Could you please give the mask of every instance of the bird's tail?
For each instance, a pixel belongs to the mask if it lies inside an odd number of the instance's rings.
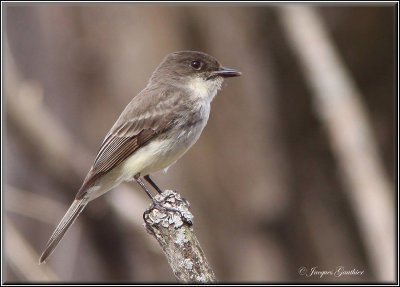
[[[68,229],[76,219],[82,211],[88,202],[86,198],[76,199],[74,201],[60,222],[51,236],[39,260],[39,264],[45,263],[46,259],[49,257],[56,247],[65,234]]]

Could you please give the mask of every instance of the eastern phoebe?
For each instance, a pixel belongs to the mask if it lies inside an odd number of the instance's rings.
[[[53,251],[68,229],[89,202],[98,197],[125,181],[135,179],[156,204],[156,202],[140,178],[142,176],[160,193],[162,192],[150,178],[148,174],[167,168],[178,160],[198,139],[209,118],[210,108],[210,103],[220,88],[224,78],[242,75],[239,71],[222,67],[216,59],[211,56],[201,52],[191,51],[180,51],[168,55],[157,68],[152,75],[145,89],[132,99],[104,139],[96,158],[72,204],[50,238],[38,262],[43,263]]]

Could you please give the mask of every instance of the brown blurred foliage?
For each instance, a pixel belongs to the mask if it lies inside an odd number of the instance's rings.
[[[349,187],[344,183],[326,131],[319,118],[303,73],[286,37],[279,16],[279,5],[157,5],[130,4],[110,5],[53,5],[41,4],[15,5],[8,3],[4,8],[5,28],[3,40],[4,58],[11,60],[16,70],[6,67],[3,72],[15,82],[15,87],[7,97],[17,97],[17,93],[34,94],[28,101],[23,98],[20,104],[46,111],[40,114],[20,113],[12,117],[9,102],[5,125],[5,160],[4,211],[7,216],[5,250],[7,255],[5,277],[7,282],[51,279],[66,282],[174,282],[173,274],[159,248],[141,225],[141,214],[150,202],[135,183],[124,184],[91,203],[68,233],[46,265],[53,274],[42,278],[30,277],[28,260],[18,260],[20,246],[30,246],[33,257],[41,252],[53,229],[73,199],[93,160],[104,137],[124,107],[146,84],[152,72],[167,53],[179,50],[199,50],[213,55],[225,66],[241,70],[243,77],[227,80],[213,103],[209,122],[197,144],[165,174],[160,172],[153,177],[160,187],[175,189],[191,202],[191,210],[195,217],[195,232],[220,282],[305,282],[376,281],[382,278],[375,269],[353,208],[348,198]],[[395,6],[321,6],[316,9],[361,95],[384,168],[390,182],[394,180],[394,128]],[[39,119],[53,123],[42,125],[45,139],[65,154],[64,158],[55,158],[46,152],[40,139],[23,130],[24,121],[29,124]],[[301,266],[327,271],[343,265],[347,270],[364,270],[363,276],[314,276],[310,278],[297,274]],[[117,207],[135,210],[133,222],[122,219]],[[67,140],[57,134],[62,131],[66,133]]]

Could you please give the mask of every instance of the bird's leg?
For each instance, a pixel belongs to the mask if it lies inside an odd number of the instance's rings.
[[[145,175],[144,178],[144,179],[152,185],[155,190],[156,188],[156,190],[160,195],[162,192],[162,191],[155,183],[150,177],[149,175]]]
[[[138,174],[134,176],[134,178],[136,181],[144,190],[151,199],[155,208],[165,212],[165,211],[178,212],[180,215],[183,221],[190,225],[192,225],[192,222],[187,220],[185,216],[184,217],[180,210],[170,207],[163,206],[162,203],[154,198],[145,185],[140,178],[140,174]],[[151,185],[151,179],[147,176],[146,180],[150,182]],[[158,187],[154,187],[158,190],[157,191],[161,193],[162,192]],[[153,181],[153,187],[156,186]]]
[[[160,201],[156,200],[149,191],[145,185],[140,178],[140,174],[138,174],[134,176],[134,178],[144,190],[151,199],[156,208],[158,208],[163,210],[178,211],[172,208],[169,208],[162,206]]]
[[[138,174],[134,176],[134,178],[138,184],[142,187],[149,197],[152,199],[153,203],[159,203],[159,202],[155,200],[155,199],[149,191],[145,185],[140,178],[140,174]]]
[[[160,189],[150,177],[151,176],[147,175],[143,177],[145,178],[144,179],[152,185],[155,190],[156,188],[156,191],[160,194],[162,194],[163,191]],[[182,197],[182,199],[186,204],[186,205],[190,206],[189,200],[188,202],[185,198]]]

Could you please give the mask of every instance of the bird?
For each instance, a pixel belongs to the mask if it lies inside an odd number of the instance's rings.
[[[45,263],[67,231],[88,203],[117,186],[122,182],[135,180],[153,201],[157,203],[141,179],[143,178],[159,193],[163,192],[150,177],[152,173],[162,170],[166,170],[187,152],[199,138],[208,120],[210,112],[210,104],[220,88],[225,78],[240,76],[240,71],[223,67],[215,58],[203,52],[195,51],[177,51],[166,56],[152,74],[146,87],[134,97],[125,108],[104,139],[96,156],[93,164],[86,176],[71,205],[51,236],[39,259],[39,264]]]

